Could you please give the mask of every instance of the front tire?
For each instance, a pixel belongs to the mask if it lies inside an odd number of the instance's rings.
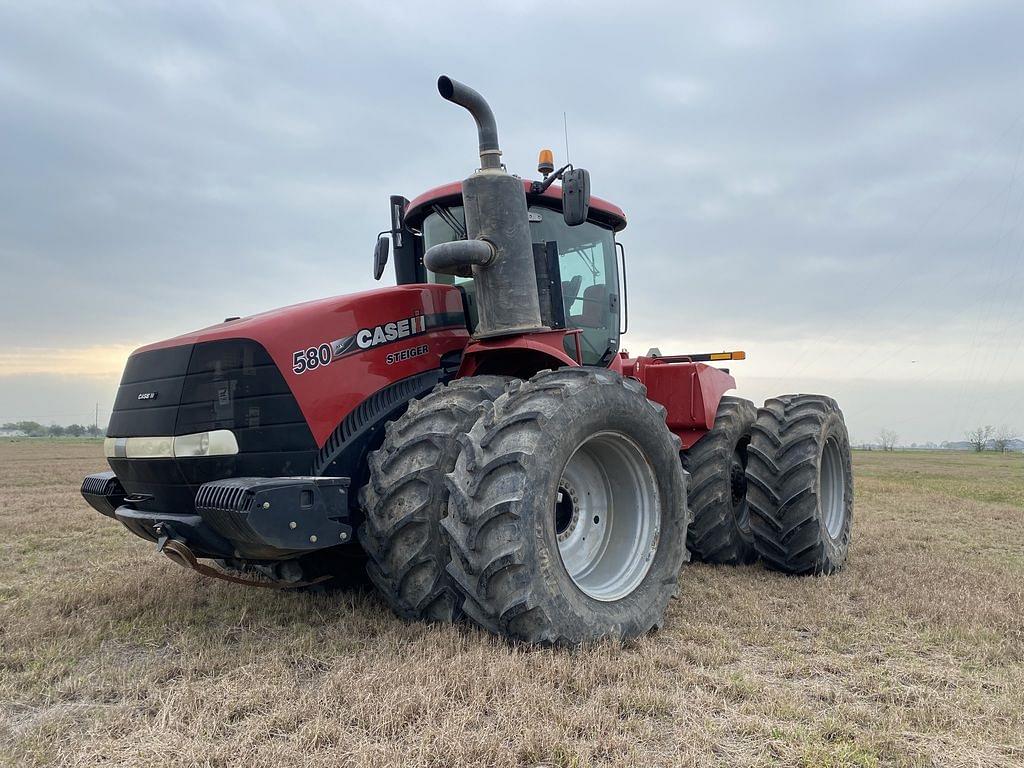
[[[502,636],[530,643],[571,645],[605,638],[624,639],[640,636],[661,623],[686,555],[685,540],[688,518],[678,439],[666,428],[664,408],[649,401],[641,383],[604,369],[567,368],[543,372],[523,383],[514,382],[464,437],[462,452],[449,479],[451,494],[449,514],[442,522],[450,540],[452,556],[448,569],[464,599],[463,610],[473,622]]]
[[[408,410],[397,420],[387,424],[382,448],[369,455],[370,477],[359,498],[366,517],[357,535],[367,555],[366,573],[395,613],[403,618],[451,622],[459,616],[458,600],[445,570],[450,552],[440,529],[440,519],[447,513],[448,497],[444,476],[453,469],[459,450],[458,438],[476,422],[482,404],[500,396],[508,379],[496,376],[476,376],[438,386],[427,396],[410,402]]]
[[[769,568],[792,574],[831,573],[845,565],[850,543],[853,512],[853,488],[851,455],[848,435],[842,413],[834,399],[825,396],[799,394],[771,398],[758,412],[748,452],[747,478],[752,529],[758,553]]]

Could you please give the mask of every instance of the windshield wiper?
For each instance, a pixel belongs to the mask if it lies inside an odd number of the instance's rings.
[[[465,226],[453,215],[450,209],[434,204],[431,209],[456,233],[458,241],[467,239],[467,231]]]

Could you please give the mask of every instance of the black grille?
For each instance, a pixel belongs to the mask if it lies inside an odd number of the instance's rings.
[[[235,432],[241,452],[275,450],[298,451],[315,449],[314,441],[303,416],[284,378],[265,349],[254,340],[232,339],[137,353],[129,359],[117,395],[107,434],[113,437],[181,435],[227,428]]]
[[[234,477],[269,477],[307,474],[317,453],[316,443],[288,385],[266,350],[257,342],[247,339],[228,339],[143,352],[129,358],[107,432],[110,437],[181,435],[220,429],[232,430],[239,444],[239,454],[233,456],[143,460],[111,459],[109,463],[128,492],[152,495],[152,500],[135,505],[153,512],[186,512],[192,509],[197,491],[205,482]]]

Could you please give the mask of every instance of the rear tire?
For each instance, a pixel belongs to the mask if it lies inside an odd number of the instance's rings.
[[[508,379],[496,376],[480,376],[461,379],[437,387],[422,399],[411,401],[405,415],[387,424],[382,447],[369,455],[370,478],[359,494],[366,517],[357,535],[367,555],[366,573],[395,613],[404,618],[450,622],[459,617],[458,601],[445,569],[450,554],[443,537],[438,523],[447,510],[448,492],[444,478],[454,467],[459,450],[458,438],[476,422],[482,404],[500,396]]]
[[[530,643],[571,645],[606,638],[635,638],[660,625],[686,555],[685,540],[688,518],[678,439],[666,428],[664,408],[649,401],[641,383],[604,369],[564,368],[539,373],[526,383],[515,382],[483,414],[463,440],[463,450],[449,479],[451,494],[449,515],[441,522],[449,536],[452,554],[448,569],[463,597],[464,613],[478,625],[503,636]]]
[[[682,452],[683,467],[690,472],[688,502],[693,520],[688,532],[687,546],[696,559],[709,563],[734,565],[752,562],[756,557],[746,495],[747,447],[751,439],[751,429],[757,417],[757,407],[748,400],[726,396],[721,399],[712,430],[702,437],[689,449]]]
[[[768,567],[791,574],[831,573],[845,565],[850,543],[853,509],[853,490],[851,456],[848,435],[841,410],[833,399],[824,395],[782,395],[767,401],[759,411],[748,450],[748,497],[756,549]]]

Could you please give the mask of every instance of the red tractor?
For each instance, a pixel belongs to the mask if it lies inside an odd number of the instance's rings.
[[[89,476],[81,488],[86,500],[179,563],[225,579],[279,588],[348,582],[364,570],[396,613],[409,619],[468,620],[502,635],[529,642],[568,644],[641,635],[661,623],[687,554],[714,563],[747,563],[759,557],[771,568],[793,574],[828,573],[843,565],[849,547],[853,499],[849,443],[841,411],[831,398],[815,395],[781,395],[758,407],[725,394],[736,382],[717,362],[743,359],[743,353],[629,356],[618,346],[626,323],[624,253],[614,236],[626,226],[625,214],[613,204],[590,196],[588,172],[541,157],[542,181],[527,181],[505,173],[491,108],[475,90],[442,76],[439,93],[470,111],[478,127],[480,168],[462,182],[438,187],[413,200],[391,197],[391,230],[379,237],[373,260],[379,280],[394,243],[395,287],[325,299],[242,318],[141,348],[127,361],[104,443],[111,471]]]

